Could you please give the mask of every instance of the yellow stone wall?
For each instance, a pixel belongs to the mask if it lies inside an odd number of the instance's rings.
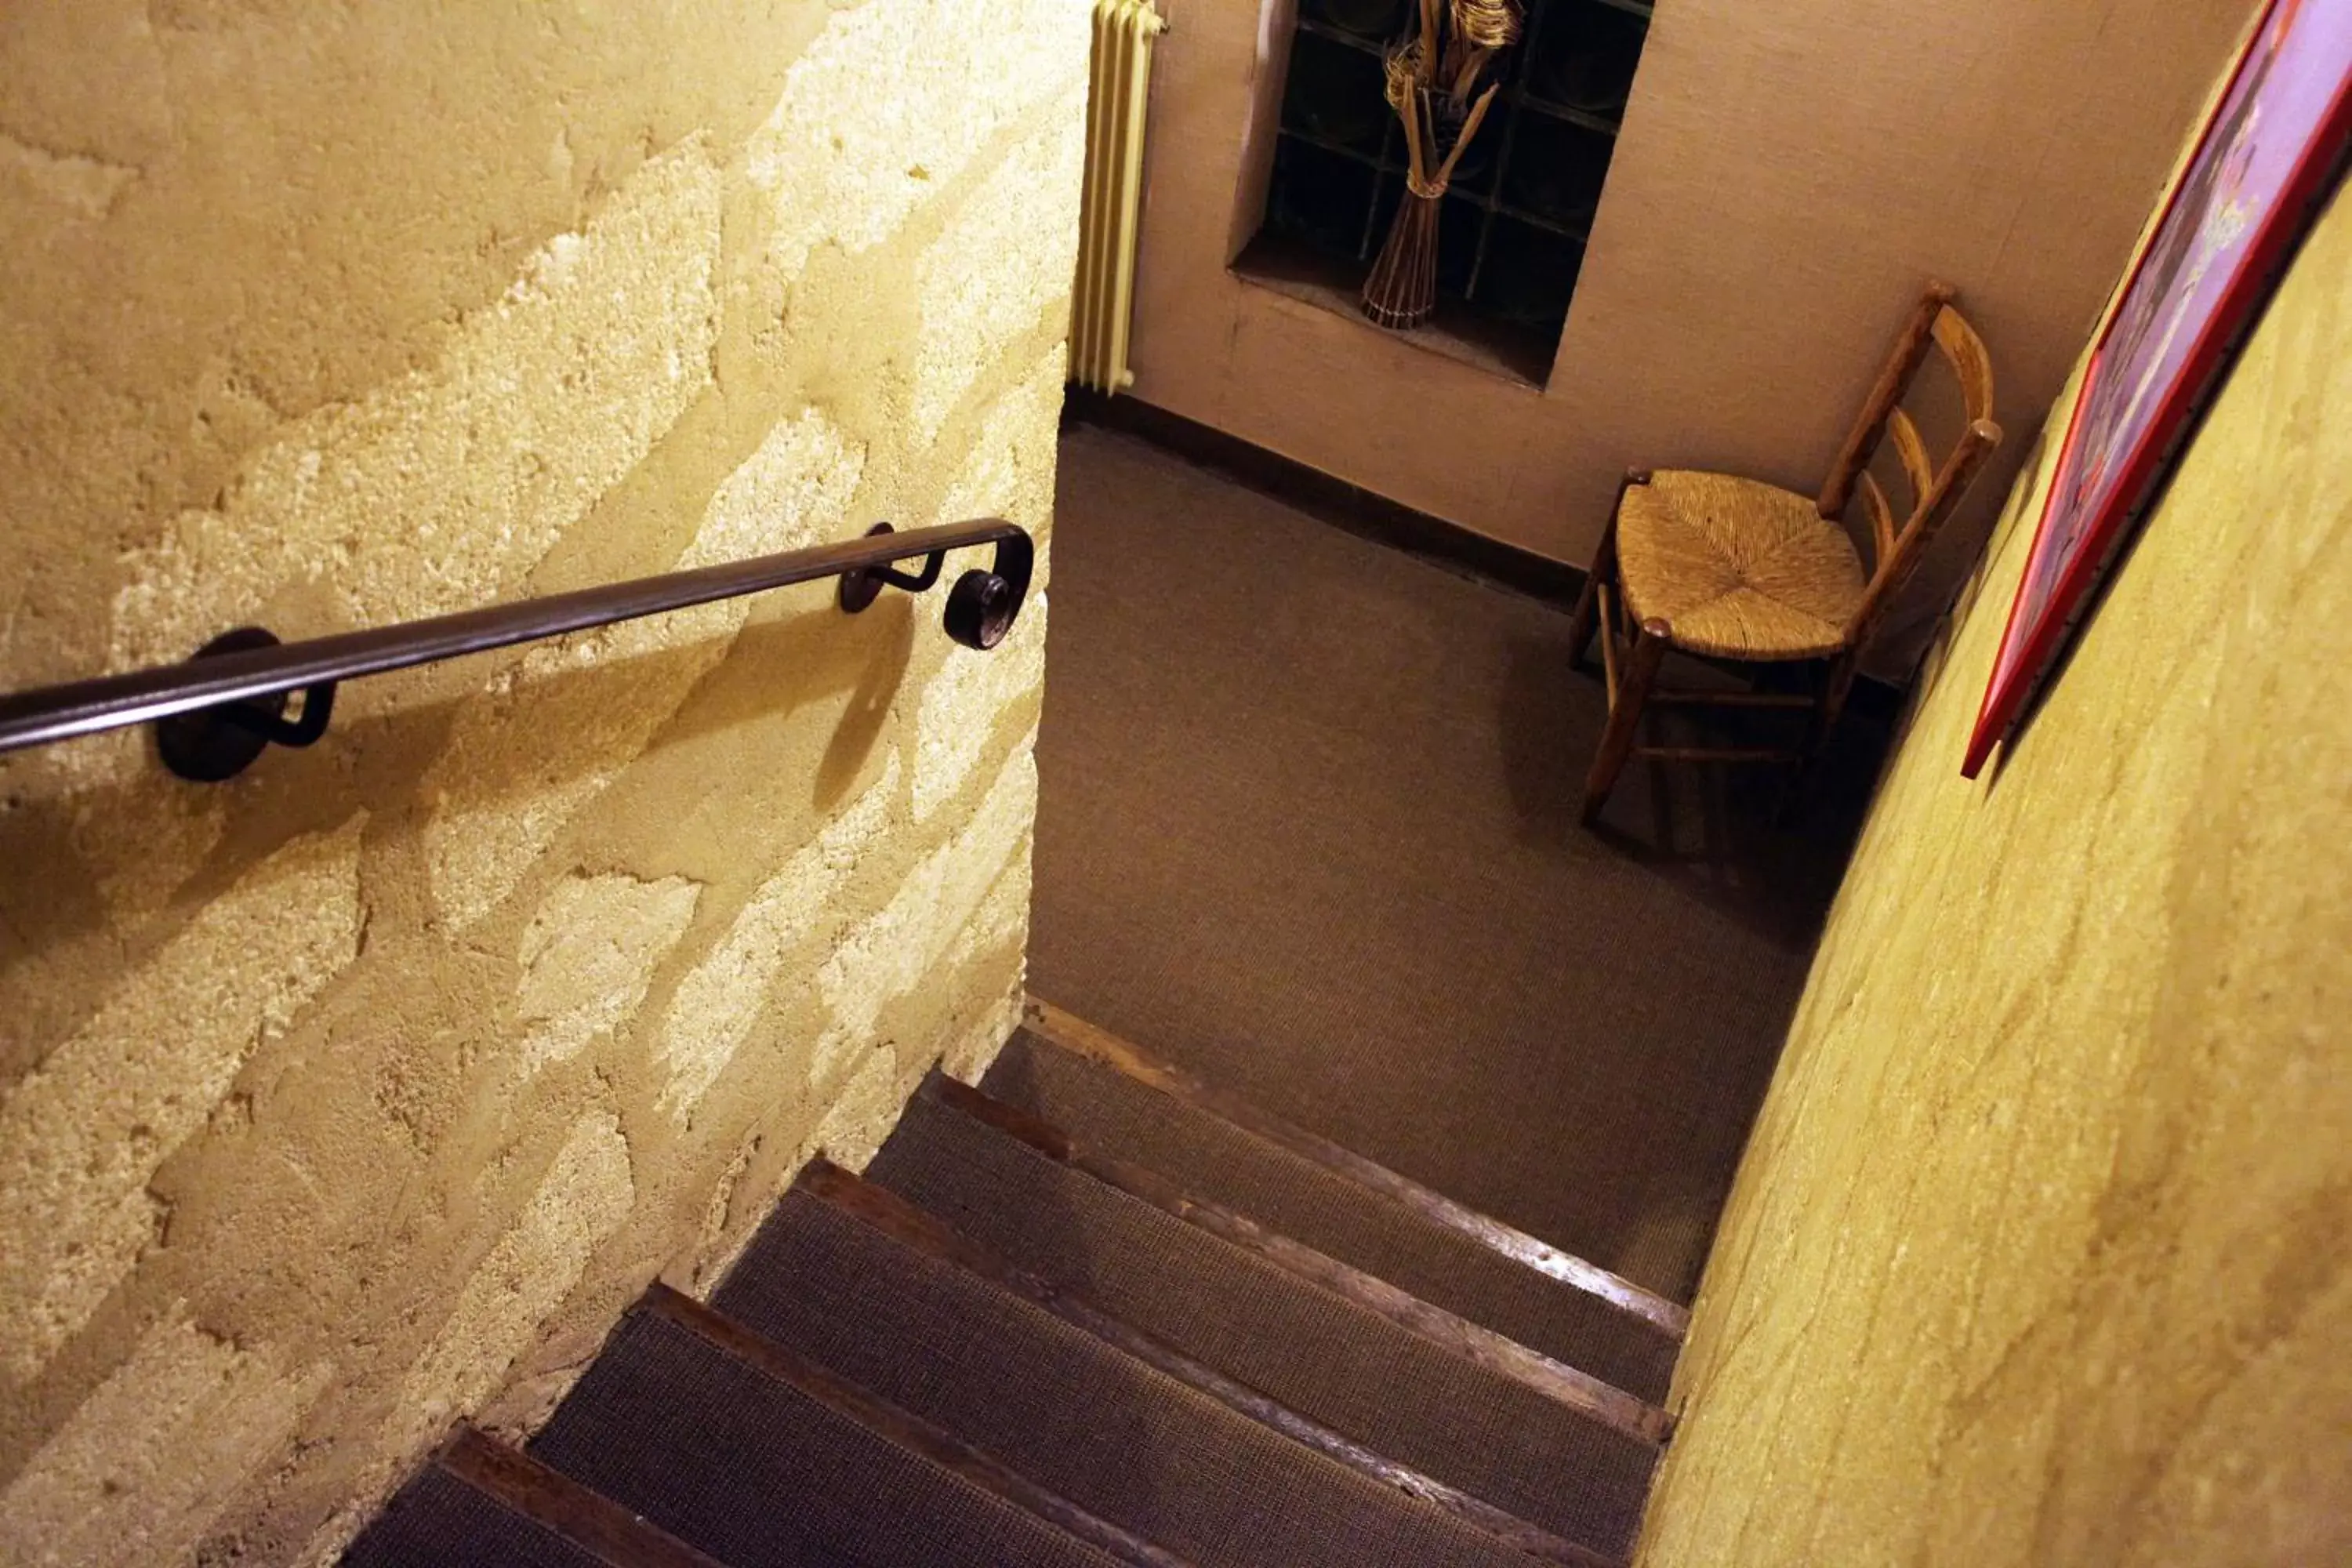
[[[1646,1568],[1851,1564],[2332,1564],[2352,1562],[2352,199],[2336,195],[2029,731],[1980,784],[1957,773],[2072,403],[2063,400],[2011,499],[1987,567],[1913,713],[1836,905],[1709,1265],[1675,1394],[1684,1416],[1655,1489],[1639,1560]]]
[[[457,1415],[526,1427],[555,1399],[620,1310],[655,1276],[702,1289],[813,1151],[861,1161],[931,1061],[973,1073],[1010,1030],[1021,984],[1045,601],[990,656],[948,643],[938,594],[840,616],[828,584],[344,687],[329,739],[218,787],[171,782],[131,733],[0,762],[0,1562],[325,1561]],[[295,637],[855,535],[870,523],[997,514],[1047,528],[1076,222],[1088,16],[1083,0],[597,0],[323,7],[282,0],[60,0],[0,9],[0,689],[172,658],[242,622]]]

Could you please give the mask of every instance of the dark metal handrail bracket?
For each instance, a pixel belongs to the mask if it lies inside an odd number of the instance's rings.
[[[163,765],[181,778],[214,783],[240,773],[271,744],[308,746],[326,732],[337,683],[804,582],[838,577],[838,606],[852,615],[870,605],[887,584],[919,594],[936,584],[950,550],[993,543],[992,567],[964,571],[950,590],[943,620],[950,637],[974,650],[993,648],[1013,626],[1025,598],[1035,562],[1033,540],[1020,526],[994,518],[897,532],[881,522],[861,539],[288,644],[260,627],[238,627],[213,639],[185,662],[0,696],[0,753],[142,723],[153,725]],[[923,557],[920,572],[897,571],[895,563]],[[302,693],[298,712],[288,716],[288,696]]]

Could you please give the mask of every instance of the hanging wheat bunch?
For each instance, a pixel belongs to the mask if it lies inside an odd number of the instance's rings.
[[[1521,16],[1514,0],[1452,0],[1450,10],[1452,28],[1441,79],[1446,85],[1456,110],[1465,103],[1477,78],[1496,54],[1517,41],[1521,28]]]
[[[1435,308],[1439,213],[1443,196],[1464,151],[1483,123],[1497,88],[1492,81],[1473,100],[1472,93],[1498,55],[1520,37],[1521,14],[1516,0],[1420,0],[1416,30],[1389,50],[1384,61],[1386,98],[1399,117],[1408,151],[1407,189],[1361,298],[1365,314],[1383,326],[1407,330],[1426,321]]]
[[[1518,40],[1522,17],[1514,0],[1452,0],[1451,16],[1456,35],[1476,47],[1490,51],[1499,50]]]

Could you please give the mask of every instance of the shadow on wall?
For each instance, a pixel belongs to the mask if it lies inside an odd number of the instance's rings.
[[[725,662],[714,664],[709,644],[686,644],[513,680],[497,700],[503,743],[488,757],[491,771],[469,775],[468,807],[492,807],[537,795],[600,714],[630,710],[637,694],[690,682],[690,693],[656,733],[635,767],[654,771],[705,738],[730,733],[797,752],[804,738],[773,721],[834,697],[844,705],[812,773],[799,757],[745,757],[740,769],[768,775],[763,794],[798,796],[791,809],[828,813],[841,805],[866,767],[908,670],[918,630],[931,626],[914,600],[890,595],[854,619],[829,606],[751,623],[733,637]],[[92,868],[71,849],[70,824],[91,816],[130,822],[191,805],[217,805],[229,818],[215,848],[173,898],[184,918],[153,921],[140,932],[142,946],[163,946],[205,904],[280,846],[305,833],[331,830],[362,811],[395,836],[420,831],[433,794],[427,773],[444,766],[460,715],[481,700],[470,686],[462,696],[397,705],[337,726],[311,749],[272,748],[247,775],[227,784],[156,784],[152,741],[144,731],[107,743],[137,745],[140,763],[129,776],[79,795],[10,799],[0,811],[0,858],[18,878],[57,891],[34,946],[11,932],[5,966],[37,963],[47,948],[104,931],[106,920]],[[110,976],[92,970],[80,997],[37,987],[37,1026],[10,1030],[9,1042],[24,1047],[69,1032],[98,1002]],[[20,1074],[34,1065],[13,1048],[0,1058],[0,1075]],[[543,764],[529,771],[513,765],[527,755]]]

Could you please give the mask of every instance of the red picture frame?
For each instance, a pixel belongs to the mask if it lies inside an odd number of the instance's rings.
[[[2333,189],[2352,140],[2352,0],[2268,0],[2189,162],[2099,332],[2063,441],[2031,552],[1963,762],[1963,776],[1975,778],[1996,745],[2014,731],[2171,462],[2325,195]]]

